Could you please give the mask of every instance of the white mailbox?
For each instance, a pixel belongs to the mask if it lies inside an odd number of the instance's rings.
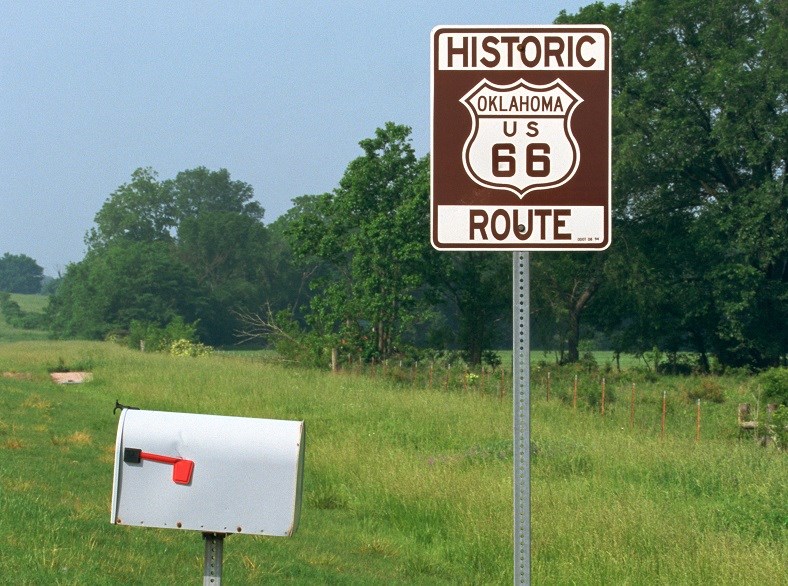
[[[300,516],[305,435],[304,422],[124,409],[120,416],[116,440],[111,522],[115,524],[193,530],[209,533],[236,533],[290,537],[296,530]]]

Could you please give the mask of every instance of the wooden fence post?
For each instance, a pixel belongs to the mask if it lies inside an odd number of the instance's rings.
[[[604,416],[605,414],[605,391],[606,381],[605,377],[602,378],[601,387],[601,415]]]
[[[549,403],[550,399],[551,381],[551,374],[549,370],[547,374],[546,391],[546,399]]]
[[[573,409],[576,409],[577,401],[578,380],[578,376],[577,373],[574,377],[573,394]]]
[[[663,390],[662,410],[661,423],[661,439],[664,439],[665,429],[666,406],[666,391]]]

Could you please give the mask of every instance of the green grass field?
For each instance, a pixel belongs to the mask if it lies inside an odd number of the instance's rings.
[[[37,294],[11,294],[11,300],[15,301],[19,305],[21,310],[26,312],[43,313],[46,309],[49,303],[49,296]]]
[[[27,341],[0,344],[0,574],[16,584],[160,584],[197,583],[202,575],[202,542],[199,533],[113,526],[109,519],[117,415],[112,413],[115,400],[148,409],[306,420],[307,436],[304,500],[299,531],[291,539],[231,536],[225,542],[224,578],[228,584],[512,584],[512,413],[510,388],[502,401],[494,378],[449,387],[419,379],[328,373],[284,367],[259,358],[227,353],[193,359],[135,352],[110,343]],[[570,404],[572,371],[556,372],[551,381],[551,399],[547,401],[545,371],[534,368],[532,390],[532,580],[534,584],[784,584],[788,569],[788,468],[784,453],[738,436],[736,403],[754,400],[755,387],[745,378],[694,379],[666,377],[654,380],[625,372],[606,380],[606,413],[600,416],[597,373],[580,372],[578,408]],[[80,385],[56,386],[48,380],[48,370],[60,363],[94,371],[93,381]],[[698,384],[724,394],[725,403],[702,402],[701,439],[696,443],[696,404],[687,398]],[[630,430],[628,398],[633,381],[637,388],[635,422]],[[661,400],[663,389],[668,397],[665,435],[661,433]]]
[[[51,336],[48,332],[40,330],[27,330],[14,328],[8,325],[0,313],[0,343],[30,340],[45,340]],[[43,313],[46,309],[49,302],[49,297],[45,295],[11,294],[11,299],[17,303],[22,311],[26,312]]]

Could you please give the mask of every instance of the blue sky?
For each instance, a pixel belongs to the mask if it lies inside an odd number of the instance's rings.
[[[0,0],[0,252],[32,256],[52,277],[85,256],[84,236],[105,199],[139,167],[152,166],[162,180],[198,166],[229,169],[232,178],[251,184],[270,222],[290,208],[292,198],[334,190],[348,163],[361,153],[357,143],[388,121],[412,126],[414,147],[420,157],[429,151],[430,31],[440,24],[550,24],[563,8],[572,14],[588,3],[572,0],[518,1],[444,0],[437,1],[305,2],[279,1],[172,2],[34,1]]]

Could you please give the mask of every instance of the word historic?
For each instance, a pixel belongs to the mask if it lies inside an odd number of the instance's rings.
[[[450,34],[442,35],[440,40],[442,44],[439,68],[443,70],[460,69],[537,69],[564,70],[603,69],[605,60],[605,43],[601,34],[591,32],[575,33],[536,33],[523,35],[513,34],[494,34],[457,31]]]

